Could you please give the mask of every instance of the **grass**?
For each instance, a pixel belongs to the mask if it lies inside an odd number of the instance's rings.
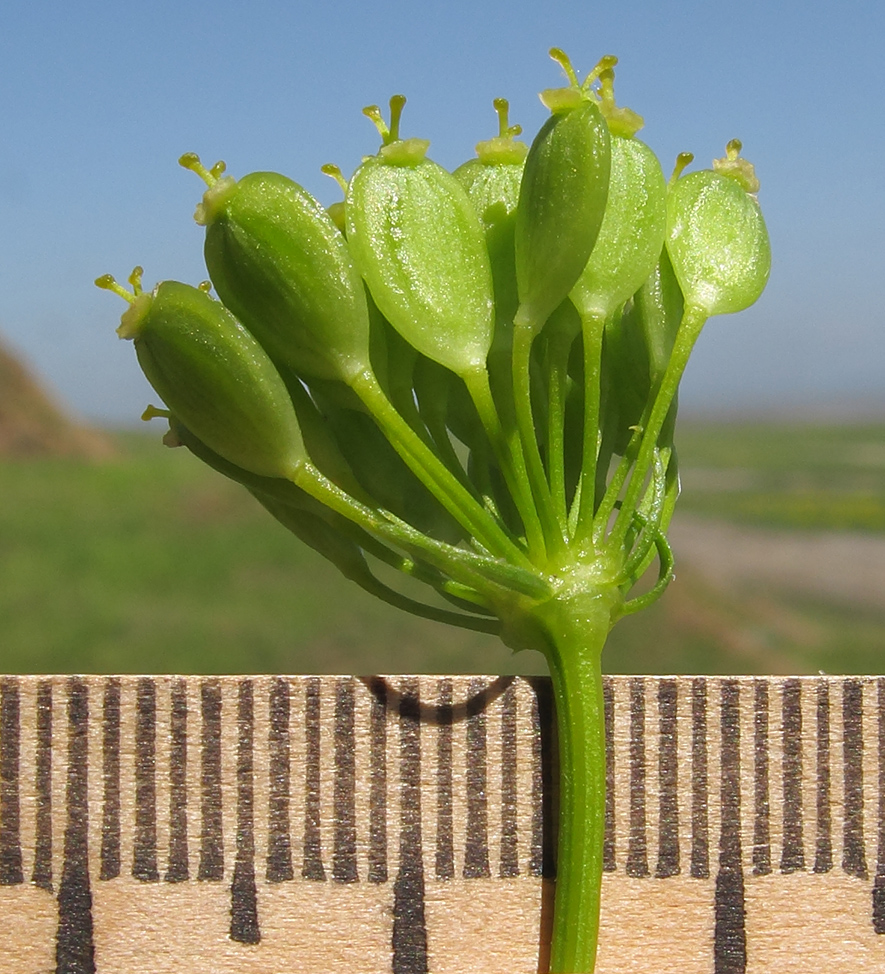
[[[0,669],[5,672],[496,672],[544,673],[544,662],[535,653],[511,654],[496,639],[420,620],[382,605],[339,576],[336,570],[281,529],[245,492],[200,465],[183,450],[162,449],[156,435],[120,435],[118,456],[100,463],[60,459],[0,461]],[[614,631],[604,660],[608,672],[860,672],[880,670],[885,637],[885,614],[765,592],[722,593],[682,570],[665,598],[651,610],[624,621]],[[687,424],[679,440],[686,482],[681,510],[766,525],[885,531],[885,426],[825,427]]]
[[[511,654],[489,636],[461,633],[390,610],[342,578],[334,568],[279,527],[246,492],[203,467],[183,450],[162,449],[155,437],[122,436],[117,458],[100,464],[67,460],[5,461],[0,472],[0,669],[6,672],[376,672],[429,668],[455,672],[514,671]]]
[[[681,424],[678,441],[684,488],[679,510],[748,523],[786,528],[885,532],[885,423],[862,423],[851,425],[810,425],[795,423],[756,423],[692,424]]]
[[[615,673],[797,674],[866,674],[882,672],[885,661],[885,608],[851,606],[787,593],[748,588],[726,593],[707,584],[700,576],[685,568],[679,570],[665,597],[648,610],[623,620],[612,632],[604,656],[604,670]]]

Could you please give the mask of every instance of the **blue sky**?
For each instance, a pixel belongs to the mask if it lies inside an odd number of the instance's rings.
[[[285,171],[329,204],[340,192],[318,167],[331,160],[349,174],[363,154],[376,151],[377,137],[360,108],[401,91],[409,97],[402,132],[432,139],[430,156],[450,168],[472,156],[474,143],[494,133],[493,97],[510,98],[512,119],[532,134],[546,117],[536,92],[559,83],[559,69],[545,54],[551,45],[564,46],[582,74],[604,53],[618,54],[617,98],[646,117],[644,136],[668,171],[677,152],[690,149],[703,167],[735,136],[757,168],[774,254],[771,284],[751,311],[709,322],[684,381],[684,403],[704,410],[878,404],[885,410],[885,307],[876,299],[885,271],[884,6],[878,2],[685,3],[480,0],[285,3],[274,0],[113,3],[13,2],[5,9],[0,37],[0,332],[82,416],[130,425],[153,395],[136,368],[132,347],[113,334],[123,305],[91,284],[101,272],[124,278],[134,264],[144,264],[146,284],[170,277],[196,283],[204,278],[201,231],[190,219],[202,184],[175,164],[181,152],[194,150],[210,163],[224,157],[234,177],[259,168]]]

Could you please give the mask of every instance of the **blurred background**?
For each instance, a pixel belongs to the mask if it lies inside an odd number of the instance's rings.
[[[608,672],[880,672],[885,646],[885,313],[875,296],[885,261],[881,42],[885,8],[872,2],[744,4],[622,2],[616,5],[515,0],[309,4],[295,2],[79,3],[36,2],[7,9],[0,41],[0,631],[0,670],[8,672],[544,672],[539,656],[510,654],[492,639],[416,620],[374,602],[283,531],[245,493],[161,442],[161,423],[146,427],[137,418],[154,396],[138,372],[132,347],[113,335],[123,305],[91,285],[96,275],[144,266],[147,286],[162,278],[202,281],[201,231],[190,219],[202,185],[175,163],[184,150],[226,160],[234,177],[259,168],[285,171],[329,204],[341,195],[318,167],[334,161],[348,174],[378,141],[360,108],[401,91],[409,97],[402,134],[431,138],[431,157],[453,168],[496,130],[492,98],[509,97],[512,121],[534,133],[546,115],[536,91],[562,83],[546,49],[563,45],[582,75],[605,53],[618,54],[617,99],[645,116],[644,137],[668,171],[678,151],[691,150],[703,167],[735,136],[757,168],[774,255],[771,284],[754,309],[709,323],[684,380],[679,438],[684,492],[672,531],[678,578],[655,609],[618,624],[606,653]]]

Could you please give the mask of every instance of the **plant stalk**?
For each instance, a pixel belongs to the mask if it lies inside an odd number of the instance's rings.
[[[547,446],[550,489],[557,515],[562,523],[568,523],[568,516],[566,490],[564,433],[566,404],[568,387],[568,361],[571,348],[571,336],[558,333],[551,337],[549,347],[549,395]]]
[[[533,335],[531,330],[524,328],[515,328],[513,346],[513,381],[517,427],[524,453],[529,481],[543,529],[548,558],[560,557],[564,550],[567,525],[559,521],[550,491],[539,449],[532,410],[531,383],[531,354]]]
[[[560,790],[559,830],[554,918],[551,947],[550,974],[592,974],[596,957],[603,862],[606,774],[604,705],[601,668],[601,651],[611,626],[613,608],[619,598],[617,590],[607,587],[552,599],[534,612],[545,628],[548,642],[545,652],[551,673],[556,711],[559,746]]]
[[[605,327],[605,317],[597,312],[589,311],[581,314],[584,356],[584,420],[582,466],[580,475],[581,489],[576,540],[579,545],[591,535],[595,505],[598,457],[600,442],[599,424],[602,371],[602,350]]]
[[[649,471],[652,465],[658,438],[674,398],[693,347],[708,316],[704,310],[688,305],[685,309],[682,321],[678,330],[667,368],[661,380],[647,424],[643,430],[636,460],[619,513],[606,543],[610,550],[616,551],[622,548]]]

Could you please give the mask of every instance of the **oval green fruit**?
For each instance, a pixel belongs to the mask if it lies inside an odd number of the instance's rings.
[[[172,281],[160,283],[151,294],[139,294],[123,317],[118,335],[134,340],[138,361],[149,382],[171,411],[202,442],[227,461],[256,475],[290,479],[308,460],[291,398],[274,364],[258,342],[221,303],[212,299],[205,291]]]
[[[477,157],[460,166],[452,173],[465,189],[483,228],[493,278],[495,313],[498,328],[506,328],[511,325],[518,306],[514,250],[515,216],[528,146],[514,138],[522,130],[517,126],[508,126],[508,102],[504,99],[496,99],[494,103],[499,116],[499,135],[476,146]]]
[[[601,227],[608,194],[611,160],[610,134],[598,106],[588,98],[581,98],[576,106],[553,114],[539,131],[529,151],[521,184],[515,229],[515,258],[520,307],[517,315],[518,323],[537,333],[552,312],[571,291],[587,263]]]
[[[588,261],[570,295],[581,314],[607,318],[626,302],[648,278],[658,261],[664,242],[666,222],[666,184],[659,162],[651,149],[638,139],[613,136],[611,140],[611,171],[607,201],[599,233]]]
[[[259,172],[245,176],[235,183],[225,177],[209,188],[197,216],[206,224],[205,258],[210,277],[222,301],[260,341],[273,359],[308,377],[349,381],[369,368],[369,319],[363,286],[342,233],[316,199],[293,180],[275,173]]]
[[[493,288],[489,259],[480,223],[463,187],[454,177],[429,159],[400,158],[384,153],[366,159],[350,180],[346,204],[348,246],[377,306],[390,323],[416,350],[461,376],[484,367],[493,335]],[[398,142],[383,147],[392,150]]]
[[[683,175],[670,188],[667,201],[667,251],[687,305],[696,308],[709,316],[740,311],[752,305],[762,293],[770,273],[771,257],[769,238],[758,202],[736,180],[709,170]]]

